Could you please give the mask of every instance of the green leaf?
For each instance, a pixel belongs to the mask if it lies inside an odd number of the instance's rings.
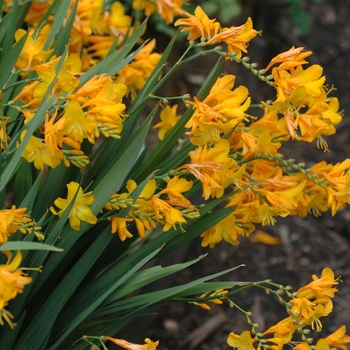
[[[20,164],[22,154],[31,136],[39,127],[44,121],[46,112],[52,107],[52,104],[55,99],[55,95],[50,97],[49,96],[56,81],[60,70],[62,67],[66,54],[64,54],[60,60],[56,68],[56,72],[55,76],[53,80],[50,84],[42,102],[33,118],[26,124],[27,132],[23,140],[16,150],[9,163],[7,164],[3,173],[1,176],[0,185],[0,191],[3,191],[5,187],[12,177],[18,168]]]
[[[20,207],[26,207],[28,211],[32,211],[33,205],[35,201],[43,179],[43,172],[41,172],[37,177],[29,190],[25,192],[26,194],[19,206]]]
[[[77,8],[78,4],[78,1],[76,1],[67,20],[64,25],[63,25],[55,36],[55,40],[53,48],[54,49],[52,55],[56,55],[58,56],[62,55],[64,51],[66,46],[69,45],[69,42],[75,18]],[[56,15],[53,17],[56,18]],[[69,3],[69,1],[66,2]]]
[[[55,7],[54,17],[53,15],[54,21],[49,34],[47,38],[44,46],[44,50],[48,50],[49,49],[54,38],[59,32],[62,26],[70,5],[70,1],[61,1],[58,6],[53,6],[54,4],[49,9],[50,13]]]
[[[104,334],[116,334],[124,325],[123,319],[129,322],[132,318],[139,316],[142,310],[148,307],[172,298],[182,296],[192,295],[194,291],[201,294],[205,292],[223,288],[224,289],[232,288],[237,285],[240,285],[246,282],[216,282],[207,286],[207,281],[214,279],[230,272],[238,268],[237,266],[229,269],[201,278],[181,286],[177,286],[162,290],[132,297],[117,302],[106,307],[104,311],[108,310],[109,315],[125,310],[129,310],[126,315],[118,319],[118,321],[106,327],[103,331]],[[96,317],[101,317],[101,312],[97,315],[93,315]]]
[[[142,267],[148,262],[156,255],[157,255],[160,249],[157,249],[150,254],[139,261],[133,268],[126,272],[121,278],[117,279],[113,286],[109,290],[102,294],[98,297],[93,299],[80,314],[74,316],[69,325],[65,326],[65,331],[60,337],[49,349],[55,350],[65,340],[67,336],[75,330],[79,324],[91,314],[115,289],[127,282],[130,277],[138,270]]]
[[[2,51],[2,55],[6,55],[11,49],[13,45],[14,39],[14,35],[17,29],[19,13],[19,9],[18,6],[19,0],[14,0],[10,11],[7,15],[6,17],[9,16],[6,28],[6,35],[5,35],[3,44],[1,45]],[[4,27],[0,29],[4,30]],[[7,69],[9,68],[8,66]]]
[[[20,54],[25,43],[26,38],[25,34],[11,49],[6,55],[2,61],[1,60],[0,69],[0,86],[2,90],[12,73],[12,70]]]
[[[51,4],[44,16],[41,19],[37,26],[34,34],[35,37],[42,28],[47,21],[51,14],[56,8],[57,6],[60,2],[60,0],[54,0]],[[50,46],[49,44],[46,43],[46,45],[49,45],[47,48],[51,47]]]
[[[129,280],[108,296],[105,300],[102,305],[106,305],[111,303],[153,282],[165,277],[176,273],[196,263],[205,257],[204,255],[185,263],[181,263],[165,267],[159,266],[150,267],[145,270],[140,271],[134,274]]]
[[[9,241],[0,245],[0,251],[4,251],[9,250],[11,251],[16,250],[41,250],[50,251],[61,252],[64,250],[63,249],[50,245],[42,243],[36,242],[29,242],[21,241],[17,242],[13,241]]]
[[[150,121],[146,119],[133,136],[126,144],[125,151],[119,158],[107,174],[100,181],[93,190],[93,194],[95,198],[94,202],[91,208],[94,214],[97,215],[110,198],[113,193],[119,188],[124,181],[137,158],[148,131],[150,123]],[[69,211],[67,208],[54,228],[49,231],[51,237],[56,240],[59,233],[64,238],[56,245],[65,249],[59,257],[54,255],[45,263],[45,268],[33,287],[33,293],[37,293],[45,281],[53,274],[77,241],[92,225],[82,222],[80,231],[76,232],[68,226],[61,232],[67,219]]]
[[[127,138],[124,137],[118,142],[117,146],[114,142],[114,148],[107,149],[104,147],[100,150],[98,150],[98,154],[96,156],[97,159],[92,161],[94,163],[92,167],[93,173],[97,173],[97,176],[92,180],[98,184],[111,169],[120,156],[122,156],[126,148],[128,147],[128,143],[124,143],[123,140]],[[152,120],[156,112],[158,107],[156,106],[147,117],[146,120]],[[129,174],[133,168],[134,169],[139,157],[142,153],[143,144],[142,143],[137,159],[136,157],[133,167],[129,170]],[[117,148],[118,143],[120,146]]]
[[[18,207],[19,205],[23,200],[26,195],[30,190],[31,189],[33,184],[33,180],[31,164],[27,162],[22,162],[19,167],[18,170],[15,175],[15,185],[14,185],[16,190],[14,194],[13,204],[14,204]]]
[[[147,118],[136,131],[134,135],[127,141],[123,149],[123,153],[119,155],[118,159],[105,176],[97,181],[98,183],[94,189],[94,193],[96,193],[95,200],[91,208],[96,215],[99,212],[107,202],[112,194],[119,189],[125,180],[137,159],[139,155],[148,132],[151,120]]]
[[[20,348],[25,345],[29,348],[34,349],[39,349],[42,345],[46,337],[49,336],[52,331],[52,327],[60,311],[72,296],[79,285],[88,272],[91,267],[108,244],[113,236],[106,232],[102,232],[95,241],[85,253],[74,265],[63,279],[46,300],[39,310],[31,320],[31,324],[25,330],[16,344]],[[61,301],[59,304],[56,303],[57,299]]]

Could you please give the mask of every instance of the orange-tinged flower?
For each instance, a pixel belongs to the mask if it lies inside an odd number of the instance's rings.
[[[326,296],[330,298],[334,298],[334,293],[337,292],[337,289],[332,287],[338,284],[334,276],[334,272],[328,267],[323,269],[320,279],[315,275],[312,276],[313,281],[298,290],[298,296],[303,296],[307,295],[308,298],[318,298],[324,296]]]
[[[171,227],[175,227],[176,224],[180,224],[188,222],[184,219],[184,218],[180,210],[174,208],[165,201],[160,199],[160,198],[153,196],[152,195],[151,200],[153,206],[156,219],[160,221],[165,221],[165,224],[163,228],[163,231],[168,231]]]
[[[314,301],[317,306],[316,306],[314,315],[308,320],[302,320],[307,324],[311,325],[312,329],[317,331],[318,332],[322,331],[322,323],[319,319],[322,317],[328,316],[332,311],[333,309],[333,303],[331,299],[327,297],[322,297],[324,298],[319,298]]]
[[[183,12],[182,9],[181,10],[184,1],[182,0],[158,0],[156,1],[157,5],[157,10],[158,12],[168,25],[174,22],[174,17],[178,16]]]
[[[335,348],[339,348],[343,350],[347,350],[347,346],[344,344],[349,344],[350,342],[350,338],[349,336],[345,334],[346,330],[346,326],[344,325],[339,328],[333,333],[326,337],[325,340],[330,347],[332,347],[331,350],[335,350]]]
[[[65,138],[63,132],[64,124],[64,120],[61,118],[56,121],[57,111],[50,117],[49,113],[46,114],[45,122],[44,127],[45,143],[47,147],[47,150],[51,158],[53,159],[57,158],[62,160],[64,157],[63,153],[61,149],[63,146],[63,142]],[[78,143],[78,150],[80,146]]]
[[[183,32],[189,30],[190,32],[187,38],[189,40],[195,40],[199,38],[208,39],[210,38],[219,32],[221,28],[220,24],[215,19],[211,20],[205,13],[200,6],[197,6],[193,16],[189,13],[184,11],[183,15],[187,17],[182,19],[177,20],[174,25],[184,27],[179,31]]]
[[[158,135],[159,140],[163,140],[165,136],[175,125],[180,118],[181,117],[177,115],[177,109],[178,105],[173,105],[175,106],[171,107],[167,105],[160,114],[160,120],[162,121],[153,126],[154,129],[159,128]]]
[[[54,215],[58,215],[60,217],[73,200],[75,196],[75,198],[72,207],[68,216],[71,227],[75,230],[79,232],[80,228],[81,221],[84,221],[90,224],[96,224],[98,218],[94,215],[89,207],[94,202],[94,198],[91,194],[91,192],[84,194],[80,186],[77,182],[71,181],[67,186],[68,192],[67,199],[59,198],[55,199],[54,204],[61,210],[57,213],[53,206],[49,208]]]
[[[124,39],[126,34],[130,29],[132,21],[131,17],[125,14],[125,10],[123,4],[117,1],[112,4],[111,8],[111,12],[105,12],[104,21],[107,27],[112,34],[122,42]]]
[[[226,43],[228,47],[228,53],[236,53],[236,57],[240,58],[242,56],[242,52],[247,53],[247,48],[249,41],[255,37],[259,32],[253,29],[253,24],[251,18],[249,17],[246,23],[238,27],[223,28],[222,30],[207,41],[208,45],[221,43],[222,42]]]
[[[81,106],[78,101],[74,100],[69,102],[65,109],[65,113],[62,119],[64,124],[63,133],[73,140],[81,144],[86,137],[91,143],[94,143],[94,129],[98,126],[97,122],[91,119],[86,117]]]
[[[32,220],[26,217],[25,213],[28,208],[17,208],[13,205],[10,209],[4,209],[0,210],[0,244],[5,243],[10,235],[16,232],[19,228],[20,224],[25,223]]]
[[[111,224],[112,228],[111,233],[113,234],[116,232],[118,232],[119,237],[122,242],[126,240],[126,238],[130,238],[134,236],[128,231],[127,226],[127,222],[133,221],[133,219],[131,218],[111,217]]]
[[[316,344],[315,349],[316,350],[330,350],[330,348],[326,340],[327,339],[319,339]],[[334,347],[332,350],[336,350]],[[346,350],[346,348],[343,349]]]
[[[258,213],[250,220],[255,223],[261,223],[263,227],[269,225],[267,226],[273,225],[276,223],[275,216],[286,217],[292,212],[283,206],[276,208],[266,204],[267,203],[261,203],[259,204]]]
[[[195,151],[188,152],[191,160],[190,164],[186,164],[175,170],[186,169],[194,175],[198,180],[202,182],[203,192],[203,196],[206,200],[210,196],[219,198],[224,193],[220,190],[224,187],[227,178],[221,178],[220,173],[225,164],[234,161],[228,157],[230,147],[227,140],[222,139],[213,147],[209,149],[206,145],[198,147]]]
[[[159,341],[155,341],[155,342],[152,341],[148,338],[145,339],[145,344],[137,344],[126,341],[126,340],[114,338],[107,336],[106,339],[123,348],[127,350],[156,350],[157,347],[159,343]]]
[[[192,188],[193,182],[177,176],[172,177],[167,183],[167,187],[158,193],[159,196],[166,193],[168,195],[169,199],[177,199],[181,201],[189,202],[182,194],[183,192],[187,192],[188,191]]]
[[[40,170],[44,170],[44,166],[47,165],[52,168],[57,167],[60,163],[61,159],[57,157],[52,158],[48,151],[47,146],[42,140],[32,135],[30,138],[21,157],[25,158],[29,162],[34,162],[35,167]],[[21,140],[22,142],[26,134],[27,130],[24,130],[21,134]]]
[[[37,36],[34,39],[32,31],[28,33],[22,29],[18,29],[15,34],[15,39],[17,43],[24,35],[27,35],[24,46],[15,65],[17,69],[22,69],[26,70],[35,65],[40,64],[48,59],[50,55],[53,50],[44,50],[44,45],[46,41],[50,28],[49,26],[44,26]]]
[[[297,328],[297,326],[295,325],[291,316],[288,317],[282,320],[262,333],[262,335],[265,335],[271,333],[275,333],[281,338],[285,338],[286,342],[285,343],[289,342],[292,337],[293,334]]]
[[[242,85],[232,91],[236,77],[232,75],[226,75],[218,78],[205,99],[201,102],[195,97],[193,102],[187,101],[188,104],[192,105],[195,111],[191,118],[187,123],[185,128],[192,128],[188,133],[191,137],[190,142],[196,145],[203,145],[207,143],[216,143],[220,141],[221,135],[231,132],[246,117],[245,112],[249,107],[250,103],[250,99],[248,96],[248,89]]]
[[[305,186],[306,182],[307,181],[303,181],[297,185],[283,190],[277,191],[270,191],[263,189],[257,191],[265,195],[269,202],[276,208],[283,207],[290,210],[294,209],[298,206],[298,202],[297,198],[302,192]]]
[[[307,57],[311,55],[312,53],[311,51],[307,51],[303,52],[304,47],[300,47],[296,48],[293,46],[291,49],[276,56],[271,60],[269,64],[265,69],[266,72],[271,66],[272,66],[277,63],[282,63],[278,67],[279,70],[289,70],[296,67],[297,66],[308,63],[305,59]]]
[[[231,332],[227,340],[228,345],[239,350],[255,350],[254,346],[253,345],[254,340],[251,338],[251,334],[249,330],[245,331],[239,335],[234,333],[235,332]]]
[[[19,294],[23,293],[24,286],[32,282],[32,278],[25,275],[22,273],[23,268],[19,268],[22,259],[22,255],[19,250],[11,263],[12,253],[9,251],[2,251],[6,255],[8,259],[6,264],[0,265],[0,324],[4,325],[3,317],[6,320],[11,328],[14,328],[15,324],[11,320],[13,317],[11,313],[4,309],[8,304],[9,301],[13,299]]]
[[[289,301],[292,305],[291,312],[300,316],[297,317],[302,317],[305,321],[311,318],[315,313],[316,303],[306,298],[295,298]]]

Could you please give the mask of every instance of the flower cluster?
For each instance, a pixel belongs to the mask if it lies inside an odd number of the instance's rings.
[[[15,298],[17,294],[23,293],[24,286],[32,282],[32,277],[27,276],[22,272],[24,268],[18,268],[22,260],[22,255],[19,250],[16,255],[12,261],[12,253],[9,251],[2,251],[7,257],[7,263],[3,265],[0,265],[0,291],[1,289],[0,298],[0,325],[4,325],[4,320],[9,324],[12,329],[16,325],[12,322],[13,316],[10,312],[5,309],[9,302],[11,300]]]
[[[342,119],[338,111],[339,107],[338,99],[335,97],[329,97],[327,89],[324,85],[326,79],[322,75],[323,71],[322,67],[318,65],[312,65],[304,70],[303,65],[309,63],[304,59],[311,55],[311,51],[303,51],[304,47],[293,48],[288,51],[276,56],[265,69],[265,71],[269,70],[273,65],[280,64],[272,69],[273,84],[276,88],[277,92],[276,100],[270,105],[266,106],[269,111],[276,114],[282,114],[285,125],[291,138],[310,142],[317,140],[319,147],[327,149],[327,145],[322,138],[322,135],[331,135],[335,133],[335,127]]]
[[[216,45],[220,43],[225,43],[228,49],[228,53],[235,53],[235,57],[241,57],[243,53],[247,53],[247,48],[249,41],[255,37],[259,32],[253,29],[252,19],[249,17],[246,23],[238,27],[234,26],[227,28],[226,27],[222,28],[220,23],[213,19],[209,19],[200,6],[197,7],[193,15],[187,12],[183,13],[187,18],[180,19],[175,22],[175,26],[182,26],[181,31],[189,31],[188,40],[196,40],[200,38],[203,45]]]
[[[166,179],[166,187],[162,190],[156,193],[157,187],[156,179],[152,179],[148,182],[137,200],[135,202],[128,196],[136,189],[137,185],[133,180],[128,180],[127,187],[128,193],[114,194],[104,208],[109,210],[108,217],[111,222],[112,229],[112,233],[118,232],[119,237],[122,241],[133,236],[127,229],[127,222],[134,221],[139,235],[142,239],[146,236],[146,232],[152,229],[156,228],[157,222],[163,226],[163,231],[167,231],[171,228],[186,223],[185,217],[192,218],[199,216],[198,210],[182,193],[189,191],[194,183],[178,176]],[[125,218],[113,214],[113,209],[117,211],[124,207],[130,207],[131,209]]]
[[[0,244],[7,242],[9,237],[16,232],[19,231],[24,234],[33,232],[39,240],[43,240],[45,238],[41,232],[41,227],[37,226],[26,212],[28,208],[17,208],[13,205],[10,209],[4,209],[0,210]]]
[[[319,279],[316,275],[312,276],[313,281],[307,285],[301,288],[295,293],[289,294],[290,299],[286,306],[290,316],[289,316],[263,332],[259,333],[255,331],[256,324],[253,324],[253,339],[250,331],[248,330],[239,335],[232,332],[229,336],[227,341],[229,345],[239,350],[248,349],[282,350],[287,345],[293,346],[297,350],[328,350],[338,348],[346,350],[346,344],[350,343],[350,337],[345,334],[346,330],[345,326],[341,327],[333,333],[326,337],[318,340],[316,345],[311,346],[313,339],[306,336],[311,332],[307,327],[311,325],[312,328],[319,332],[322,330],[322,324],[320,318],[326,316],[332,312],[332,299],[337,289],[333,287],[338,284],[333,272],[330,268],[325,268]],[[301,342],[294,338],[298,332],[303,336]],[[268,338],[263,338],[264,336],[273,334]],[[256,341],[258,346],[253,346]]]
[[[125,95],[131,95],[132,99],[143,87],[162,55],[152,52],[155,47],[155,39],[143,46],[131,62],[118,71],[116,76],[104,75],[95,75],[82,85],[80,79],[87,71],[98,64],[110,51],[114,42],[120,45],[121,39],[132,33],[131,23],[132,19],[124,14],[124,8],[120,2],[113,3],[108,12],[102,11],[102,2],[85,0],[77,2],[71,0],[66,16],[66,20],[72,15],[74,6],[77,5],[68,52],[60,56],[56,55],[53,47],[55,43],[47,41],[51,38],[48,34],[53,24],[52,15],[42,28],[36,28],[48,7],[47,3],[33,2],[26,17],[27,23],[32,28],[27,31],[19,28],[15,35],[17,45],[25,36],[25,42],[15,65],[16,73],[29,78],[21,81],[21,90],[5,106],[18,110],[24,123],[28,124],[35,116],[39,106],[51,96],[53,99],[51,109],[47,112],[45,121],[35,133],[26,140],[26,129],[20,134],[20,142],[27,142],[23,156],[28,162],[33,162],[36,169],[43,170],[45,166],[55,168],[63,161],[66,166],[73,164],[81,169],[89,163],[89,159],[82,149],[82,143],[86,140],[93,144],[101,135],[105,137],[120,138],[126,116],[125,112],[126,106],[122,101]],[[10,133],[5,133],[4,126],[14,122],[13,118],[4,117],[1,125],[2,147],[7,147],[11,139]]]
[[[338,110],[338,100],[334,97],[329,97],[321,67],[315,64],[304,70],[305,60],[312,52],[304,52],[302,48],[294,48],[273,58],[265,70],[256,70],[257,64],[248,64],[249,59],[242,57],[249,42],[258,32],[253,29],[250,19],[245,25],[222,30],[219,23],[208,18],[199,6],[194,15],[186,14],[187,18],[178,20],[174,25],[182,25],[182,30],[191,32],[188,37],[191,41],[201,38],[201,45],[224,42],[229,46],[226,56],[242,64],[264,81],[276,88],[276,100],[269,104],[263,103],[263,115],[258,118],[249,114],[250,100],[247,90],[243,85],[233,90],[235,76],[228,75],[218,78],[208,95],[202,101],[194,96],[194,101],[186,101],[195,111],[185,127],[190,128],[188,133],[190,140],[197,148],[189,153],[190,162],[175,170],[185,169],[202,183],[204,199],[222,197],[228,187],[233,194],[228,199],[227,207],[232,207],[232,213],[219,223],[202,235],[203,240],[202,245],[213,247],[223,239],[233,244],[238,244],[238,235],[248,236],[254,229],[254,224],[273,225],[278,216],[298,215],[303,217],[310,213],[317,215],[331,208],[333,215],[349,201],[349,189],[347,185],[348,171],[348,160],[336,165],[327,164],[322,162],[307,170],[303,164],[297,164],[292,160],[284,160],[279,151],[283,142],[295,140],[317,141],[318,146],[327,147],[322,135],[329,135],[335,132],[335,125],[341,121],[342,117]],[[272,71],[272,75],[265,77],[264,73],[277,64]]]
[[[47,271],[41,282],[49,301],[59,295],[62,301],[57,305],[43,303],[43,308],[23,302],[19,317],[33,317],[35,328],[22,333],[18,348],[30,341],[33,348],[58,347],[67,333],[75,334],[75,328],[83,319],[89,324],[95,317],[107,326],[121,315],[122,324],[146,305],[140,298],[127,310],[128,295],[157,277],[155,272],[144,278],[142,267],[156,255],[157,251],[142,250],[148,243],[140,244],[137,261],[132,257],[132,250],[122,251],[138,237],[144,240],[150,231],[157,230],[170,249],[180,243],[187,226],[195,225],[194,233],[201,237],[203,246],[213,247],[223,239],[232,244],[239,244],[239,236],[249,236],[256,224],[273,225],[277,217],[318,215],[330,209],[333,215],[350,202],[350,159],[334,165],[321,162],[310,167],[285,159],[280,152],[283,143],[297,141],[317,142],[319,147],[328,149],[323,136],[331,135],[342,118],[337,98],[329,96],[321,66],[315,65],[305,68],[310,52],[295,48],[276,56],[265,69],[260,70],[245,56],[249,43],[260,32],[254,29],[250,18],[241,26],[224,27],[206,15],[199,5],[193,14],[182,11],[183,0],[133,0],[132,9],[143,11],[146,16],[157,13],[169,24],[179,17],[175,24],[182,32],[188,31],[189,46],[182,57],[168,70],[162,71],[169,57],[171,45],[161,54],[155,52],[156,41],[142,39],[146,25],[126,13],[122,2],[91,0],[54,1],[31,1],[21,30],[12,27],[11,39],[3,38],[5,58],[1,50],[0,60],[11,63],[0,89],[0,108],[1,176],[1,192],[8,201],[0,211],[0,244],[8,244],[17,232],[34,233],[39,241],[49,236],[49,244],[60,244],[65,251],[66,263],[48,254],[27,254],[30,263],[42,261]],[[304,336],[308,326],[318,331],[323,327],[320,319],[332,312],[332,301],[338,281],[328,267],[309,284],[290,296],[287,318],[253,339],[249,331],[229,336],[228,345],[241,349],[254,349],[253,340],[258,342],[258,348],[277,350],[290,343],[297,330]],[[251,114],[252,105],[247,86],[235,86],[236,77],[213,70],[197,96],[161,97],[155,95],[166,80],[182,65],[207,54],[215,54],[224,59],[241,64],[276,91],[275,101],[259,103],[261,116]],[[12,254],[6,251],[7,263],[0,266],[0,325],[6,321],[13,329],[12,314],[4,308],[33,280],[22,272],[20,250],[12,261]],[[315,345],[317,350],[342,349],[349,340],[343,327]],[[94,338],[104,344],[108,340],[126,349],[155,350],[158,344],[147,338],[144,344],[135,344],[124,340],[103,336]],[[225,288],[201,295],[194,304],[209,310],[206,300],[220,305],[229,293]],[[81,310],[85,309],[82,294],[87,291],[102,296],[86,314],[73,315],[66,310],[76,303]],[[55,334],[47,327],[45,336],[34,345],[43,321],[53,307]],[[153,141],[147,133],[160,106],[164,107],[160,114],[160,122],[152,124],[161,140],[152,154]],[[100,243],[93,260],[85,255],[84,247]],[[4,10],[12,14],[21,3],[4,0]],[[84,270],[74,282],[70,276],[77,260]],[[161,100],[147,117],[143,118],[149,99]],[[57,269],[63,280],[52,284],[50,274]],[[311,343],[303,338],[296,350],[309,349]],[[117,261],[109,253],[116,247],[123,252]],[[118,317],[109,313],[124,296],[126,304],[116,306]],[[200,220],[206,213],[212,215],[202,227]],[[168,103],[170,99],[183,100],[183,106]],[[95,237],[103,231],[109,233],[93,242]],[[202,198],[193,200],[195,192],[202,192]],[[28,242],[37,249],[43,243]],[[32,318],[22,324],[31,328]],[[32,296],[34,301],[41,291],[34,291]],[[32,220],[38,216],[41,228]],[[115,281],[116,270],[122,279]],[[217,211],[218,204],[227,208]],[[125,265],[119,272],[120,260]],[[187,57],[193,48],[198,51]]]

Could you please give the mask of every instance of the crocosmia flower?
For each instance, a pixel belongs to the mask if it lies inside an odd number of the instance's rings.
[[[53,207],[50,207],[51,212],[55,215],[61,216],[62,214],[70,204],[75,196],[75,199],[68,217],[71,226],[74,230],[79,231],[81,221],[84,221],[90,224],[94,224],[97,222],[97,218],[94,215],[89,207],[94,201],[94,197],[90,194],[93,192],[89,192],[84,194],[80,186],[77,182],[71,181],[67,186],[68,190],[67,199],[59,198],[55,199],[54,204],[61,210],[57,212]]]

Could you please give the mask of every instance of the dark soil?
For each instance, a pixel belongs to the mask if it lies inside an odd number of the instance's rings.
[[[348,207],[333,217],[329,214],[316,218],[311,216],[304,219],[296,217],[280,218],[275,226],[263,229],[276,236],[282,236],[284,244],[272,247],[253,243],[247,238],[241,238],[240,246],[231,246],[223,241],[213,249],[202,248],[199,239],[191,244],[184,257],[186,261],[207,253],[207,257],[189,269],[178,274],[172,283],[181,284],[241,264],[247,265],[223,277],[220,280],[247,281],[257,281],[272,278],[274,282],[293,286],[295,290],[310,281],[313,274],[320,276],[322,269],[327,266],[332,268],[337,276],[343,276],[334,301],[334,309],[331,315],[322,319],[323,323],[322,335],[326,336],[345,323],[350,334],[350,211]],[[344,117],[336,135],[326,138],[331,152],[324,153],[313,144],[298,142],[290,143],[284,150],[288,157],[292,157],[311,165],[323,159],[334,163],[346,159],[350,153],[350,119],[347,113],[350,109],[350,67],[350,0],[305,1],[305,8],[311,19],[311,31],[306,35],[301,35],[298,29],[291,19],[288,9],[281,0],[266,0],[262,1],[246,1],[242,18],[234,20],[233,24],[238,25],[244,22],[247,16],[253,16],[254,28],[263,30],[263,37],[254,39],[249,51],[251,62],[259,62],[259,67],[264,68],[273,56],[294,46],[303,46],[314,53],[309,63],[322,65],[329,85],[334,85],[338,90],[332,93],[340,99],[341,108],[345,110]],[[159,349],[164,350],[191,349],[204,350],[225,350],[231,348],[225,343],[229,332],[239,333],[249,328],[243,314],[227,305],[213,307],[211,311],[205,311],[193,305],[177,303],[160,306],[156,320],[145,335],[138,332],[141,337],[147,336],[160,341]],[[260,323],[263,331],[286,316],[285,310],[274,298],[257,289],[252,289],[234,296],[234,301],[243,308],[254,312],[253,321]],[[246,72],[237,71],[237,67],[232,69],[238,76],[238,83],[248,85],[252,96],[261,100],[265,100],[270,97],[271,90]],[[206,62],[181,73],[172,87],[185,92],[194,80],[205,76],[209,70]],[[217,322],[218,326],[214,331],[200,329],[191,341],[191,334],[209,320]],[[147,317],[140,319],[140,323],[149,323]],[[232,70],[231,66],[226,66],[228,73]]]

